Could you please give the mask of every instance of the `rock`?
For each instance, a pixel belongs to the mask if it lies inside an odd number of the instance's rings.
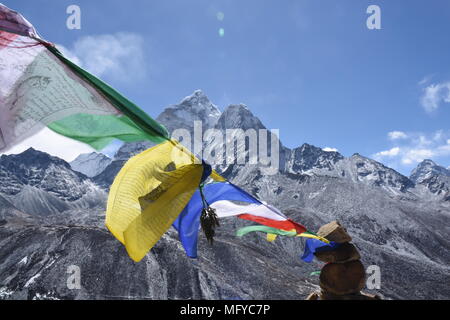
[[[359,292],[365,285],[365,270],[363,265],[359,260],[342,263],[328,263],[322,268],[320,276],[320,286],[324,291],[332,294],[341,295],[354,294]]]
[[[330,251],[316,252],[315,255],[317,259],[323,262],[342,263],[352,261],[359,260],[361,257],[358,251],[354,245],[350,243],[342,243],[337,249]]]
[[[305,299],[308,300],[319,300],[319,293],[315,292],[314,292],[310,294],[309,294],[307,298]]]
[[[341,224],[337,221],[333,221],[329,223],[324,225],[318,230],[317,235],[318,235],[325,238],[330,241],[335,241],[333,242],[341,243],[350,242],[352,239],[350,235],[349,236],[345,228],[341,226]]]
[[[375,294],[371,294],[362,292],[360,292],[361,299],[359,300],[382,300],[381,296]]]
[[[337,295],[324,291],[322,291],[319,296],[320,300],[381,300],[381,297],[377,295],[369,294],[361,292],[355,293],[356,294],[341,295]]]

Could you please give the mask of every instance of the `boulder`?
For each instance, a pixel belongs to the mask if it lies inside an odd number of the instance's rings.
[[[308,300],[319,300],[319,293],[315,292],[314,292],[310,294],[309,294],[307,298],[305,299]]]
[[[325,238],[330,241],[335,241],[333,242],[342,243],[349,242],[353,239],[348,234],[345,228],[337,221],[333,221],[329,223],[324,225],[318,230],[317,235],[318,235]]]
[[[363,264],[359,260],[342,263],[328,263],[322,268],[320,276],[320,286],[324,292],[325,292],[337,295],[357,294],[365,285],[365,270]]]
[[[323,262],[342,263],[352,261],[359,260],[361,257],[358,251],[354,245],[350,243],[342,243],[337,249],[330,251],[317,252],[314,254],[317,259]]]
[[[322,300],[381,300],[381,296],[366,293],[360,292],[354,294],[342,295],[337,295],[324,291],[322,291],[319,296],[321,301]]]
[[[372,294],[362,292],[361,291],[359,295],[360,297],[359,301],[360,300],[382,300],[382,297],[380,295]]]

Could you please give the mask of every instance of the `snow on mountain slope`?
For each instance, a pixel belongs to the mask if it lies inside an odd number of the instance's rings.
[[[376,264],[381,268],[383,285],[380,291],[385,295],[397,298],[443,298],[450,295],[449,289],[439,281],[449,281],[450,245],[448,238],[450,226],[444,222],[450,220],[450,209],[441,205],[422,202],[419,198],[402,200],[383,188],[365,183],[356,183],[349,179],[324,175],[280,174],[269,176],[263,175],[257,168],[253,171],[242,170],[231,178],[234,182],[267,202],[276,206],[291,218],[305,225],[312,231],[317,231],[319,226],[333,220],[339,220],[348,230],[363,255],[365,265]],[[298,247],[285,247],[286,254],[300,254]],[[414,294],[410,294],[406,288],[414,288]],[[415,282],[419,278],[425,280],[420,283]],[[434,270],[432,275],[424,270]],[[398,277],[402,277],[402,281],[398,281]]]
[[[436,175],[450,177],[450,170],[438,165],[433,161],[429,159],[425,159],[420,163],[418,165],[412,172],[410,178],[415,182],[420,183],[430,177]]]
[[[120,170],[123,166],[127,160],[123,159],[125,160],[115,160],[110,163],[104,170],[104,171],[91,179],[99,186],[106,190],[109,190],[109,188],[113,182],[115,177]],[[130,157],[134,155],[134,153],[138,153],[144,150],[139,149],[137,149],[141,151],[130,152]],[[119,150],[121,153],[120,157],[124,158],[124,156],[125,152]]]
[[[219,109],[215,106],[201,90],[197,90],[191,95],[186,97],[178,104],[172,105],[166,108],[156,119],[156,120],[164,125],[170,133],[177,129],[188,129],[192,134],[194,127],[194,121],[202,121],[202,128],[205,130],[214,126],[219,118],[221,113]]]
[[[450,200],[450,170],[438,165],[431,160],[427,159],[420,163],[412,172],[410,178],[413,181],[417,184],[423,186],[429,190],[433,194],[444,199],[444,201]]]
[[[235,104],[227,107],[221,115],[213,129],[215,130],[205,134],[203,145],[203,157],[216,169],[222,172],[227,177],[238,169],[244,166],[265,168],[265,173],[271,174],[280,170],[285,170],[286,159],[291,151],[282,145],[277,134],[267,129],[262,123],[250,110],[245,104]]]
[[[125,161],[129,159],[131,157],[155,145],[155,144],[149,141],[140,141],[136,142],[132,142],[123,144],[118,150],[114,156],[113,161]]]
[[[106,193],[87,177],[80,173],[73,171],[68,163],[58,158],[31,148],[20,154],[16,155],[2,155],[0,158],[0,193],[19,209],[27,213],[44,216],[50,214],[59,213],[70,208],[89,208],[97,205],[106,198]]]
[[[4,224],[7,220],[16,219],[14,218],[25,219],[31,219],[30,215],[24,213],[18,209],[4,197],[0,196],[0,225],[4,225]]]
[[[196,90],[193,94],[186,97],[179,103],[166,107],[164,110],[156,119],[159,123],[163,124],[172,136],[175,130],[184,129],[190,134],[191,140],[187,147],[194,152],[194,141],[197,137],[194,133],[196,122],[200,124],[196,129],[202,138],[206,130],[214,127],[220,117],[221,113],[219,109],[215,106],[201,90]],[[126,160],[135,155],[155,145],[154,143],[146,141],[126,143],[117,151],[113,160]],[[201,147],[203,141],[199,140],[198,142]],[[184,140],[180,142],[186,143]]]
[[[335,169],[335,163],[344,158],[340,153],[333,151],[325,151],[322,149],[305,143],[300,147],[291,150],[290,156],[287,160],[286,171],[294,173],[304,173],[308,172],[312,170],[318,170],[323,169],[326,171],[331,171]]]
[[[352,181],[359,182],[383,188],[384,189],[395,194],[404,193],[409,189],[414,187],[414,183],[406,177],[394,170],[385,166],[381,163],[358,154],[355,154],[349,158],[343,160],[336,168],[344,170],[344,175],[348,176]]]
[[[93,152],[91,153],[81,154],[75,159],[70,163],[72,170],[82,173],[89,177],[93,177],[99,174],[110,164],[112,160],[103,154],[101,153]]]

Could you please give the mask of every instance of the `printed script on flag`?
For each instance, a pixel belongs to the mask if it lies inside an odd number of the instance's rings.
[[[118,111],[96,91],[76,75],[52,54],[46,47],[35,40],[29,38],[0,31],[0,98],[2,102],[2,116],[0,120],[0,127],[3,148],[19,142],[53,122],[75,114],[118,115]]]
[[[107,84],[81,68],[63,56],[54,45],[40,38],[32,25],[18,13],[0,4],[0,151],[3,152],[34,134],[45,126],[59,134],[88,144],[99,151],[114,139],[118,139],[127,142],[146,140],[161,143],[169,139],[167,130],[134,104]]]

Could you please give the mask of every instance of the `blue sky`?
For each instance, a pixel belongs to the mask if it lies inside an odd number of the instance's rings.
[[[2,0],[5,5],[22,13],[37,29],[44,38],[65,47],[68,54],[116,88],[153,116],[157,116],[165,106],[178,102],[196,89],[202,89],[221,110],[231,103],[245,103],[267,127],[279,129],[282,142],[289,147],[296,147],[305,142],[322,147],[336,148],[347,157],[356,152],[374,158],[406,174],[423,158],[431,158],[446,167],[450,166],[450,69],[449,64],[450,42],[450,2],[446,0],[419,1],[345,0],[286,0],[280,1],[240,0],[135,0],[131,1],[101,0],[68,1],[64,0]],[[66,7],[76,3],[81,9],[81,30],[69,30],[66,26]],[[367,7],[374,4],[381,7],[381,30],[370,30],[366,27]],[[112,68],[100,58],[111,55]]]

